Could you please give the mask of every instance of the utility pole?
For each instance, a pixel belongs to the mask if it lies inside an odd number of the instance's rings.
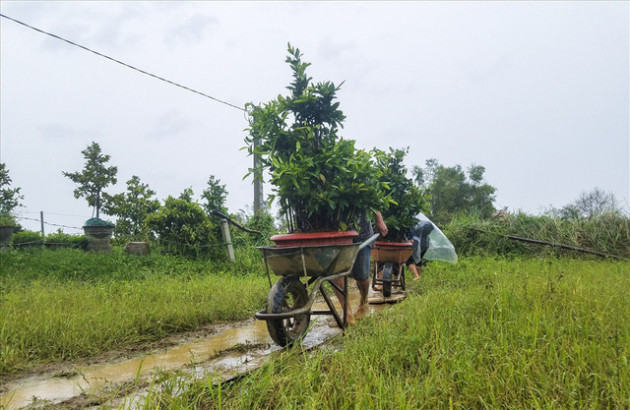
[[[45,234],[44,229],[44,216],[43,211],[40,211],[40,216],[41,228],[41,232],[43,238]]]

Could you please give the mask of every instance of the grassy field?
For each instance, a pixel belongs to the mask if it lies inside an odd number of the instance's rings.
[[[144,404],[146,408],[239,408],[336,409],[359,408],[390,409],[447,408],[630,408],[630,263],[626,261],[521,258],[465,258],[456,266],[434,263],[426,268],[421,280],[412,284],[410,295],[404,302],[360,322],[327,348],[304,353],[299,346],[284,352],[250,376],[228,385],[213,386],[208,379],[189,384],[173,377],[162,390],[151,393]]]
[[[360,322],[324,348],[305,353],[299,346],[282,352],[249,377],[221,386],[213,386],[208,379],[190,383],[174,377],[159,391],[149,393],[145,408],[429,408],[630,408],[630,261],[544,257],[463,257],[457,265],[430,263],[419,281],[411,283],[407,300]],[[261,257],[255,252],[239,250],[239,265],[187,260],[157,253],[142,259],[116,251],[108,256],[73,250],[37,250],[4,252],[0,260],[0,376],[5,377],[39,363],[73,360],[160,339],[172,333],[194,329],[213,322],[245,318],[264,305],[268,288]]]
[[[148,257],[131,256],[118,251],[112,254],[95,254],[72,249],[56,250],[37,249],[32,251],[4,252],[0,259],[0,376],[29,368],[38,363],[57,362],[89,357],[103,352],[136,345],[142,342],[158,340],[172,333],[195,329],[210,323],[247,318],[265,303],[268,284],[260,256],[257,260],[261,266],[247,265],[228,266],[224,264],[205,261],[193,261],[155,253]]]

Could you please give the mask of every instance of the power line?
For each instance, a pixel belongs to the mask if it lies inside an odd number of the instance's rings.
[[[38,32],[52,37],[95,54],[102,57],[122,65],[126,67],[162,81],[213,100],[242,111],[246,111],[245,109],[230,103],[211,96],[202,92],[196,90],[156,75],[143,70],[106,55],[74,42],[59,36],[35,27],[0,13],[0,16]]]
[[[50,223],[45,221],[43,223],[50,226],[61,227],[75,229],[81,230],[83,228],[72,226],[70,226],[59,224]],[[41,219],[37,219],[26,217],[17,216],[16,219],[26,220],[38,222],[41,222]]]

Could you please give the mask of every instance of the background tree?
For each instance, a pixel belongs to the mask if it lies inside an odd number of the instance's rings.
[[[473,165],[465,172],[459,164],[452,167],[446,167],[442,165],[435,159],[428,159],[425,168],[414,167],[413,172],[415,178],[429,202],[430,216],[434,221],[442,223],[447,222],[456,215],[477,213],[480,217],[489,218],[495,210],[493,205],[496,189],[482,180],[486,169],[482,166]]]
[[[194,196],[194,192],[191,186],[187,188],[185,188],[183,192],[179,195],[178,199],[181,199],[191,203],[195,202],[193,198]]]
[[[22,206],[20,202],[24,197],[20,193],[20,187],[11,188],[12,179],[10,178],[8,170],[5,163],[0,163],[0,224],[14,225],[15,223],[13,212],[16,208]]]
[[[215,232],[214,233],[216,237],[220,238],[222,237],[221,226],[221,218],[213,213],[215,210],[227,215],[228,211],[225,206],[225,202],[227,195],[226,185],[222,184],[220,180],[211,175],[210,176],[207,182],[207,188],[203,191],[201,196],[202,202],[202,206],[209,218],[215,226]]]
[[[388,236],[383,239],[395,242],[400,242],[404,240],[409,229],[414,227],[418,223],[417,214],[425,209],[426,203],[418,186],[414,184],[414,181],[407,176],[408,171],[404,163],[404,159],[409,149],[396,149],[390,148],[389,153],[381,152],[376,157],[378,161],[378,165],[382,172],[382,179],[387,182],[388,187],[384,190],[391,198],[391,202],[387,208],[381,210],[384,221],[389,230]]]
[[[221,184],[221,181],[211,174],[207,182],[207,188],[202,192],[201,199],[203,200],[202,205],[207,214],[211,216],[212,210],[217,210],[227,215],[228,210],[225,206],[225,202],[228,194],[225,184]]]
[[[164,205],[157,211],[147,216],[147,224],[150,230],[156,234],[167,251],[182,255],[199,257],[203,256],[218,257],[224,253],[214,234],[215,230],[212,223],[200,205],[190,199],[193,194],[192,189],[187,188],[178,199],[170,196],[164,201]]]
[[[622,213],[622,209],[618,204],[616,197],[612,193],[608,193],[598,188],[595,188],[591,191],[582,193],[577,200],[559,209],[553,209],[547,213],[553,216],[568,219],[580,219],[589,218],[608,213]]]
[[[78,185],[74,192],[75,198],[85,197],[89,206],[95,207],[96,213],[96,218],[99,219],[100,215],[100,209],[102,205],[102,199],[103,189],[108,186],[117,182],[116,176],[118,167],[114,166],[107,167],[106,164],[110,161],[110,156],[102,153],[98,143],[93,142],[85,150],[81,151],[86,161],[84,168],[81,172],[75,172],[71,173],[63,171],[62,174]]]
[[[106,202],[103,206],[103,210],[106,214],[116,216],[117,222],[114,231],[116,237],[128,238],[132,240],[147,241],[149,232],[146,222],[147,216],[160,208],[160,203],[158,199],[153,199],[155,192],[151,190],[147,184],[141,183],[140,178],[134,175],[131,179],[126,182],[128,191],[111,196],[105,193],[102,195]]]

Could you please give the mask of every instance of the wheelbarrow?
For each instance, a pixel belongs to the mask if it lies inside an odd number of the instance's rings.
[[[347,325],[348,299],[348,277],[352,270],[358,253],[377,239],[379,235],[375,234],[364,242],[344,245],[326,245],[287,247],[258,247],[265,259],[267,273],[271,287],[267,299],[267,308],[254,314],[257,319],[266,321],[270,337],[280,346],[290,345],[304,337],[309,327],[311,315],[332,315],[340,328],[344,329]],[[327,281],[335,290],[344,296],[343,311],[340,316],[329,294],[323,286]],[[311,310],[317,294],[321,294],[329,310]],[[272,286],[269,268],[277,275],[282,277]],[[344,278],[343,289],[333,281],[339,278]]]
[[[412,254],[412,242],[387,242],[377,241],[371,251],[371,257],[374,263],[372,282],[372,289],[381,284],[383,297],[387,298],[391,296],[392,287],[397,287],[404,291],[405,289],[405,273],[404,264]]]

